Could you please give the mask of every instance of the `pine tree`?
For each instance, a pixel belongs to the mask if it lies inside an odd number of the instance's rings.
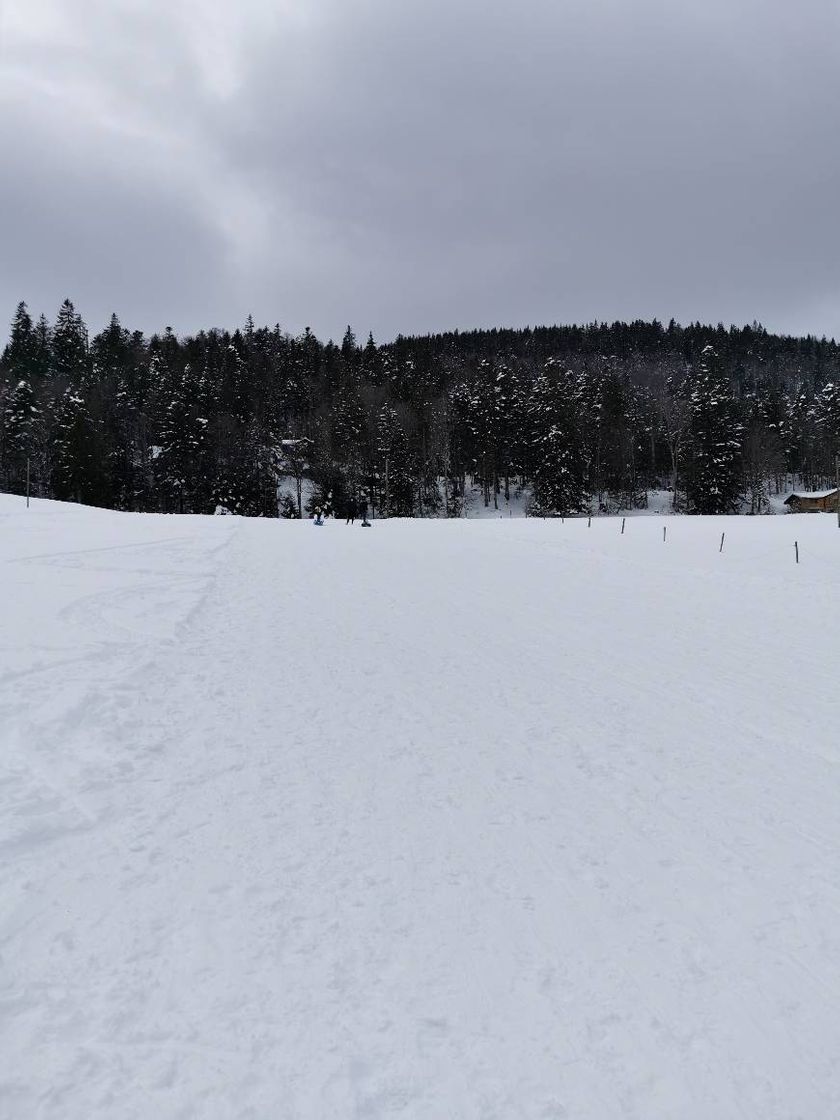
[[[327,456],[333,468],[330,484],[334,489],[338,484],[342,493],[341,510],[347,508],[351,502],[358,505],[358,497],[365,471],[365,465],[369,457],[368,442],[368,429],[364,407],[355,388],[349,385],[335,396],[324,432]]]
[[[821,442],[821,470],[824,482],[832,482],[836,456],[840,454],[840,380],[829,382],[824,386],[814,402],[813,414]]]
[[[10,341],[3,353],[0,367],[2,374],[0,381],[0,477],[6,489],[14,493],[25,493],[28,469],[35,493],[42,492],[45,451],[42,408],[40,400],[41,374],[39,341],[25,303],[20,302],[12,322]]]
[[[626,371],[621,371],[615,358],[610,358],[597,380],[595,394],[596,435],[595,446],[595,474],[599,503],[605,503],[608,495],[612,496],[614,506],[620,508],[634,508],[637,500],[637,474],[638,420],[639,404],[636,390]]]
[[[46,316],[41,313],[34,329],[33,376],[38,384],[43,384],[49,374],[51,365],[52,347],[52,331]]]
[[[414,509],[414,472],[408,437],[397,411],[392,405],[386,404],[381,407],[377,420],[376,447],[379,499],[379,508],[384,516],[412,516]]]
[[[780,488],[779,476],[783,470],[785,459],[783,437],[785,427],[784,402],[779,392],[758,382],[746,395],[742,403],[744,416],[742,454],[745,493],[750,503],[750,514],[760,514],[767,508],[774,483],[777,494]]]
[[[496,390],[496,372],[494,363],[484,358],[479,364],[475,381],[469,396],[469,406],[466,418],[472,439],[474,461],[482,484],[484,506],[488,507],[492,498],[497,506],[498,484],[498,459],[501,418]]]
[[[585,483],[582,449],[581,384],[573,372],[554,360],[549,360],[535,383],[529,408],[533,480],[533,504],[531,512],[541,516],[566,516],[586,510],[588,499]]]
[[[352,329],[348,324],[343,338],[341,348],[341,356],[344,368],[344,383],[348,385],[357,386],[359,381],[361,352],[357,344],[356,338]]]
[[[361,369],[360,376],[362,381],[372,385],[380,385],[382,378],[382,364],[379,350],[374,340],[372,332],[370,332],[361,357]]]
[[[682,481],[682,468],[683,452],[687,437],[689,414],[684,382],[685,372],[684,364],[675,361],[673,368],[666,369],[663,381],[655,393],[655,420],[660,438],[667,449],[667,463],[669,470],[673,495],[672,508],[676,510],[679,505],[679,493]]]
[[[781,433],[785,458],[785,468],[807,488],[808,480],[814,457],[814,445],[817,441],[816,434],[816,426],[813,415],[812,403],[807,393],[801,388],[797,388],[785,397],[785,413]]]
[[[13,493],[25,494],[28,471],[34,492],[40,493],[42,489],[44,443],[43,418],[31,381],[25,378],[20,380],[8,393],[3,412],[3,471],[6,489]]]
[[[71,301],[67,298],[61,306],[52,334],[51,363],[51,371],[54,378],[62,388],[71,387],[78,388],[86,384],[90,373],[87,331],[83,321],[77,313]]]
[[[98,433],[81,390],[70,385],[55,406],[52,430],[54,454],[52,477],[55,496],[60,499],[95,505],[100,504],[102,496],[102,459],[100,453]]]
[[[237,422],[245,424],[252,418],[253,410],[248,375],[248,368],[241,352],[241,347],[232,340],[225,348],[220,376],[219,398],[220,410],[228,414]]]
[[[104,460],[104,482],[108,495],[108,506],[121,509],[133,510],[141,489],[140,480],[139,425],[129,386],[134,382],[134,356],[131,335],[123,328],[114,314],[105,330],[93,339],[90,349],[92,376],[86,395],[92,418],[102,441]]]
[[[213,481],[208,460],[208,434],[209,418],[203,414],[206,401],[202,382],[193,380],[191,368],[188,364],[181,374],[173,374],[167,386],[168,398],[162,416],[159,431],[160,445],[155,465],[158,488],[168,501],[168,507],[180,513],[208,512]]]
[[[10,340],[2,356],[2,365],[3,371],[8,380],[15,384],[21,380],[34,381],[36,376],[37,354],[37,340],[31,317],[24,302],[19,302],[12,323]]]
[[[724,514],[736,511],[741,494],[740,459],[743,429],[729,381],[712,346],[706,345],[696,366],[689,396],[689,428],[688,435],[690,454],[686,480],[688,498],[693,511],[702,514]]]

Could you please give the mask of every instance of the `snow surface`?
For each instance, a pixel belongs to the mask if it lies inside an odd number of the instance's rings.
[[[502,519],[357,524],[126,515],[0,496],[0,1116],[5,1120],[344,1120],[355,1117],[567,1120],[827,1120],[840,1114],[840,696],[837,627],[840,535],[832,518],[673,518],[655,519],[573,521]]]

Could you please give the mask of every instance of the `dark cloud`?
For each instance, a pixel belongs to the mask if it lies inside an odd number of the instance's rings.
[[[34,311],[54,315],[63,299],[71,296],[78,308],[100,323],[115,310],[128,326],[163,328],[172,317],[192,323],[225,320],[229,295],[225,275],[224,247],[217,230],[194,209],[190,199],[136,167],[132,176],[113,166],[106,152],[87,151],[83,162],[56,137],[42,134],[34,127],[15,137],[16,174],[0,178],[0,213],[4,214],[3,255],[5,264],[0,281],[0,296],[7,310],[23,297]],[[9,143],[0,130],[0,144],[7,151]]]
[[[7,190],[2,298],[10,306],[23,294],[39,309],[70,291],[90,317],[116,308],[128,322],[182,329],[254,318],[336,336],[347,322],[382,339],[397,333],[485,325],[641,317],[763,322],[775,329],[840,334],[840,159],[835,142],[840,122],[840,17],[830,0],[670,3],[660,0],[531,0],[530,4],[391,0],[311,0],[305,7],[245,2],[232,13],[191,4],[145,4],[142,18],[123,8],[89,2],[83,34],[60,26],[41,32],[51,63],[40,61],[38,32],[26,34],[27,22],[55,11],[48,0],[12,0],[19,6],[2,89],[17,111],[6,115]]]

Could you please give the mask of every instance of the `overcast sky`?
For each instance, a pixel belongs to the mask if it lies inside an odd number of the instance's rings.
[[[634,318],[745,322],[757,319],[772,329],[840,336],[840,0],[277,0],[0,0],[0,317],[8,322],[19,299],[52,318],[66,295],[96,330],[114,309],[130,327],[187,331],[254,320],[338,338],[349,322],[361,338],[461,328]]]

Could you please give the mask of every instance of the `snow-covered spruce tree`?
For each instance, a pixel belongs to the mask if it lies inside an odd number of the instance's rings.
[[[451,442],[452,424],[449,403],[443,395],[430,409],[428,430],[427,459],[424,465],[429,483],[434,487],[435,497],[434,512],[445,517],[457,516],[457,506],[453,499]]]
[[[48,377],[51,366],[52,340],[52,329],[45,315],[41,314],[34,328],[34,343],[33,376],[37,385],[43,385]]]
[[[121,377],[117,380],[113,395],[108,401],[108,428],[107,473],[114,508],[126,510],[142,509],[145,505],[145,483],[141,445],[141,427],[137,411],[124,379]]]
[[[109,505],[111,497],[107,483],[105,430],[102,415],[94,416],[96,397],[86,326],[68,298],[61,306],[52,334],[50,372],[53,389],[56,394],[51,412],[52,422],[52,471],[53,487],[56,497],[95,505]]]
[[[168,400],[161,418],[159,433],[160,444],[155,467],[158,487],[167,500],[168,508],[179,513],[209,512],[212,484],[208,459],[208,419],[203,413],[205,403],[202,379],[193,379],[190,365],[186,365],[182,373],[170,375],[167,388]]]
[[[494,391],[496,412],[498,419],[498,445],[496,489],[499,493],[503,482],[505,500],[509,502],[511,495],[511,481],[515,475],[521,475],[524,446],[527,395],[519,370],[505,362],[501,362],[496,372]]]
[[[338,518],[346,515],[348,504],[352,496],[348,488],[348,481],[342,466],[333,459],[328,437],[316,429],[315,450],[310,466],[312,485],[309,497],[304,507],[306,514],[311,516],[318,508],[326,517],[334,516]]]
[[[737,510],[742,491],[740,461],[743,433],[738,407],[729,380],[713,347],[706,345],[695,368],[688,399],[689,414],[686,489],[691,511],[701,514],[727,514]]]
[[[595,380],[595,428],[596,434],[595,447],[594,478],[599,504],[607,508],[632,507],[635,495],[634,478],[634,453],[635,435],[631,418],[634,408],[635,389],[630,383],[627,374],[619,370],[616,358],[606,360],[603,369]]]
[[[439,453],[440,449],[439,437],[441,433],[436,403],[426,404],[417,419],[417,427],[414,441],[415,451],[413,456],[415,492],[414,510],[417,516],[438,516],[441,512],[446,513],[445,495],[441,492],[440,480],[443,469]]]
[[[344,386],[358,388],[361,382],[362,368],[362,350],[357,344],[355,335],[350,325],[348,324],[341,345],[341,357],[343,368],[342,382]]]
[[[19,302],[12,323],[9,343],[3,352],[1,364],[4,376],[9,380],[16,381],[23,379],[32,380],[36,351],[36,339],[35,330],[25,302]]]
[[[248,422],[252,414],[251,388],[249,382],[248,367],[241,352],[244,347],[240,336],[237,344],[231,341],[224,351],[219,377],[219,408],[222,413],[226,413],[239,423],[244,424]]]
[[[673,359],[663,371],[664,377],[654,394],[655,423],[659,439],[667,450],[667,465],[669,469],[673,497],[671,507],[675,510],[679,508],[679,495],[682,484],[683,452],[687,438],[689,414],[685,383],[687,370],[683,359]]]
[[[485,508],[492,502],[497,509],[503,483],[505,498],[509,500],[511,475],[520,465],[525,396],[519,378],[506,362],[484,359],[479,363],[473,384],[461,385],[456,393],[466,434],[465,444],[469,451],[476,475],[481,481]]]
[[[835,458],[840,452],[840,380],[829,382],[824,386],[814,401],[813,416],[819,437],[819,467],[823,484],[832,484],[834,478]]]
[[[758,384],[747,393],[742,403],[744,422],[742,453],[744,488],[751,514],[761,514],[767,507],[773,484],[784,468],[784,447],[782,438],[784,405],[779,392]]]
[[[411,517],[413,512],[416,473],[407,433],[396,408],[389,403],[381,407],[377,420],[376,448],[379,501],[379,508],[384,516]]]
[[[121,326],[116,315],[112,315],[109,325],[91,343],[92,380],[91,409],[94,421],[101,428],[104,447],[106,480],[110,495],[108,505],[125,510],[145,509],[147,504],[145,460],[149,458],[144,444],[145,422],[143,411],[145,400],[144,356],[139,341]]]
[[[67,298],[60,308],[52,334],[51,359],[51,373],[61,391],[67,387],[80,388],[87,383],[90,372],[87,331],[81,316],[77,314],[71,301]]]
[[[474,474],[481,480],[484,507],[490,506],[491,493],[495,494],[497,428],[496,402],[494,392],[494,371],[492,361],[485,359],[479,362],[473,383],[467,387],[465,401],[466,407],[464,415],[468,433]]]
[[[26,486],[27,462],[29,462],[31,484],[35,482],[37,477],[39,485],[34,487],[37,493],[40,489],[40,468],[43,449],[43,434],[42,411],[38,404],[31,381],[22,378],[9,392],[6,398],[3,413],[3,471],[5,487],[12,493],[24,494]]]
[[[216,455],[212,505],[226,512],[247,516],[278,517],[276,462],[270,445],[262,442],[262,434],[256,423],[241,424],[228,415],[221,415],[214,421],[212,442]]]
[[[2,356],[2,380],[0,384],[0,483],[12,493],[24,493],[28,461],[33,492],[44,494],[45,452],[45,438],[41,397],[44,371],[39,339],[25,304],[21,302],[18,306],[13,320],[10,341]]]
[[[53,452],[52,477],[54,494],[57,498],[92,505],[103,504],[103,464],[100,452],[100,441],[81,389],[70,386],[54,405],[52,428]]]
[[[372,332],[370,332],[365,346],[361,355],[361,363],[360,378],[362,382],[371,385],[379,385],[382,380],[382,362],[379,350],[374,340]]]
[[[365,410],[357,390],[350,385],[338,392],[334,398],[328,415],[318,429],[320,450],[319,469],[321,473],[327,472],[324,482],[328,489],[339,490],[342,495],[339,509],[348,509],[351,502],[357,505],[365,475],[364,465],[367,457],[367,426]]]
[[[579,378],[559,361],[550,358],[534,383],[529,409],[533,496],[530,513],[537,516],[565,516],[585,511],[589,497],[585,488],[581,433],[581,387]]]
[[[449,489],[452,501],[452,516],[459,516],[464,512],[467,490],[467,473],[473,474],[476,469],[477,456],[474,435],[474,426],[471,415],[473,404],[473,393],[470,384],[464,379],[458,379],[451,387],[448,396],[450,470]]]
[[[784,399],[785,413],[782,429],[782,438],[785,457],[785,468],[792,476],[794,485],[808,489],[816,456],[815,449],[818,442],[818,431],[814,415],[813,401],[802,387],[798,385]]]

